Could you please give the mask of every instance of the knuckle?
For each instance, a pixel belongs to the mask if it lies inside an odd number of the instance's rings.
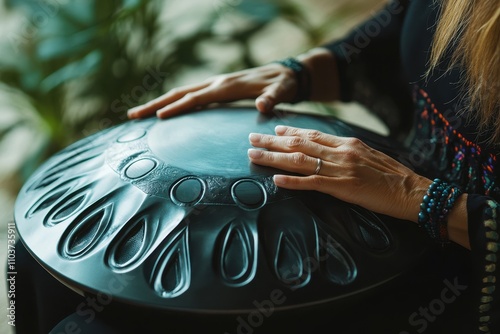
[[[307,160],[307,156],[304,154],[300,152],[296,152],[291,154],[291,160],[294,165],[302,166]]]
[[[193,92],[190,92],[186,94],[185,93],[184,98],[187,100],[193,103],[193,104],[197,104],[199,99],[199,95]]]
[[[241,78],[242,74],[240,72],[236,72],[234,73],[228,74],[224,74],[216,75],[211,78],[211,85],[220,88],[228,87],[233,86],[241,82]]]
[[[276,98],[274,94],[274,93],[267,92],[262,95],[267,101],[269,101],[270,104],[274,105],[278,103]],[[276,114],[276,112],[274,109],[273,112],[274,113]]]
[[[274,154],[271,154],[267,152],[263,152],[262,155],[262,157],[266,160],[271,163],[275,161],[275,157]]]
[[[319,189],[323,186],[324,182],[324,178],[318,175],[311,175],[310,177],[312,182],[315,189]]]
[[[299,147],[305,145],[305,140],[299,137],[293,137],[288,139],[287,138],[286,144],[288,147],[293,148]]]
[[[295,128],[287,128],[287,130],[285,134],[288,135],[293,136],[297,136],[299,133],[299,129]]]
[[[263,135],[260,140],[266,147],[269,146],[273,145],[275,142],[275,136]]]
[[[171,89],[170,89],[168,93],[170,95],[174,95],[174,96],[179,94],[180,93],[180,89],[176,87]]]
[[[321,138],[322,133],[320,131],[316,130],[308,130],[306,134],[308,139],[312,141],[315,141]]]
[[[233,79],[226,75],[219,75],[212,77],[212,79],[211,80],[213,85],[218,86],[224,86],[231,83],[233,81],[234,81]]]
[[[350,137],[346,138],[346,143],[351,146],[355,147],[359,147],[364,145],[362,141],[358,138],[353,137]]]
[[[214,75],[210,76],[204,80],[204,83],[211,83],[219,81],[223,78],[224,75],[222,74],[216,74],[218,75]]]

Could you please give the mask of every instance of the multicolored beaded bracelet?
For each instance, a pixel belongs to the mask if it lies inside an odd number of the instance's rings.
[[[429,186],[420,206],[420,211],[418,217],[418,225],[426,230],[426,231],[431,238],[432,239],[443,244],[449,243],[447,227],[447,217],[459,196],[463,193],[459,187],[448,184],[440,179],[436,178]]]
[[[280,64],[292,70],[296,76],[297,82],[297,92],[294,98],[290,103],[296,103],[304,101],[309,100],[310,96],[310,83],[311,81],[309,72],[305,66],[295,58],[289,57],[281,60],[272,61],[275,63]]]

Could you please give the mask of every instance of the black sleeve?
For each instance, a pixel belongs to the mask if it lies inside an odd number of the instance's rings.
[[[474,292],[477,296],[474,307],[477,311],[473,319],[478,329],[478,333],[500,333],[500,290],[496,290],[496,281],[500,278],[498,274],[498,259],[500,247],[499,237],[500,211],[500,207],[499,203],[490,197],[479,195],[473,195],[469,194],[467,202],[468,218],[468,226],[470,243],[475,265],[473,285]]]
[[[413,104],[408,80],[404,76],[401,66],[400,45],[401,34],[403,23],[409,4],[409,0],[391,0],[368,20],[356,27],[343,39],[322,46],[333,52],[337,61],[340,81],[341,101],[345,102],[358,101],[380,117],[387,125],[394,136],[406,133],[411,127]]]

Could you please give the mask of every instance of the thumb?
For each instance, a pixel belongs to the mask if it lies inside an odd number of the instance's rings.
[[[274,98],[266,94],[262,94],[255,100],[255,104],[258,111],[262,113],[267,113],[271,112],[277,103],[276,103]]]
[[[256,107],[260,112],[264,113],[271,112],[276,105],[283,102],[287,102],[291,100],[293,92],[288,91],[291,89],[284,89],[285,85],[277,83],[267,87],[261,95],[257,97],[255,101]]]

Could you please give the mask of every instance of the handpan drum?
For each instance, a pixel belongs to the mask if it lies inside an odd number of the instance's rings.
[[[120,302],[151,309],[191,314],[230,314],[250,312],[256,308],[256,301],[274,301],[273,310],[277,312],[321,305],[340,306],[347,300],[387,284],[414,266],[426,249],[425,237],[415,224],[381,216],[321,193],[312,191],[290,191],[276,187],[271,177],[279,171],[250,163],[247,156],[249,132],[274,133],[275,126],[280,124],[313,129],[340,136],[355,136],[395,157],[404,157],[404,150],[397,148],[387,138],[343,122],[336,118],[286,112],[264,115],[251,108],[218,107],[162,120],[155,118],[129,121],[76,142],[51,158],[33,174],[21,190],[16,202],[15,219],[22,242],[43,267],[65,284],[82,293],[105,294]]]

